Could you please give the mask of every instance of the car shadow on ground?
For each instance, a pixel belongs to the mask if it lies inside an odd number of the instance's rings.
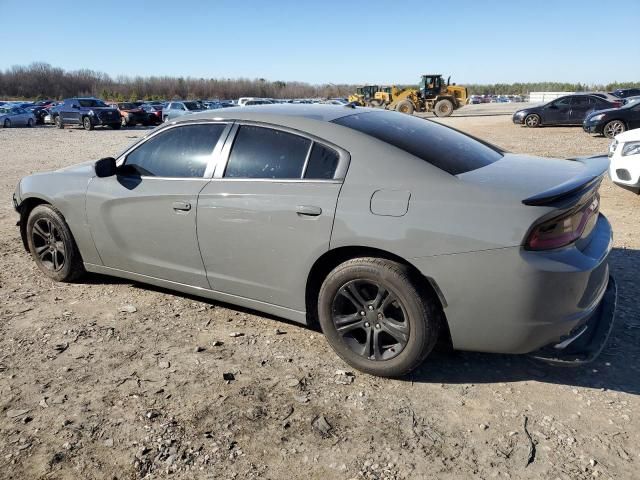
[[[453,351],[445,348],[435,350],[422,365],[401,380],[415,382],[453,384],[479,384],[536,381],[562,385],[611,390],[640,395],[640,286],[637,278],[640,271],[640,250],[613,248],[609,259],[611,272],[615,276],[618,286],[618,301],[615,325],[608,343],[601,355],[593,363],[579,367],[561,367],[549,365],[524,355],[508,355]],[[91,273],[84,281],[93,284],[131,284],[138,288],[189,298],[221,307],[274,320],[280,324],[287,324],[293,327],[320,331],[316,325],[306,326],[277,317],[237,306],[180,293],[151,285]]]

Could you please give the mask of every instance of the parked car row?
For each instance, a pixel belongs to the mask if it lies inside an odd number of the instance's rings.
[[[557,125],[569,125],[582,126],[585,132],[601,134],[611,138],[627,130],[640,127],[640,101],[634,97],[622,98],[608,93],[588,93],[584,94],[573,94],[560,97],[544,104],[531,106],[517,111],[513,114],[512,121],[517,124],[532,128]]]

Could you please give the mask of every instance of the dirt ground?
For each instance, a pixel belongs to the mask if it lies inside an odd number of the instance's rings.
[[[610,262],[619,286],[618,320],[608,347],[593,365],[577,369],[550,367],[523,357],[438,351],[406,380],[386,380],[355,372],[332,353],[321,333],[251,312],[113,278],[92,275],[80,284],[56,284],[43,277],[22,247],[10,198],[20,176],[115,154],[144,133],[143,129],[82,131],[42,128],[0,130],[0,408],[0,479],[130,479],[145,478],[208,479],[385,479],[462,478],[635,479],[640,465],[640,239],[638,221],[640,198],[606,181],[602,188],[602,210],[614,225],[615,245]],[[572,157],[605,152],[608,140],[587,135],[578,128],[525,129],[511,124],[509,116],[448,118],[444,122],[513,151],[545,156]]]

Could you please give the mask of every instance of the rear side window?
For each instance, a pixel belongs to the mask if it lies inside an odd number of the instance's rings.
[[[392,112],[368,112],[343,117],[333,120],[334,123],[359,131],[392,145],[420,158],[437,167],[453,175],[457,175],[483,167],[500,160],[503,155],[499,149],[458,131],[435,122],[404,114]]]
[[[124,171],[129,174],[148,176],[188,178],[199,178],[203,176],[214,148],[225,128],[225,124],[203,124],[176,127],[159,134],[144,143],[127,155]]]
[[[306,179],[332,179],[334,175],[339,162],[339,156],[337,152],[331,149],[314,142],[308,162],[304,177]]]
[[[239,129],[232,148],[224,176],[228,178],[296,179],[301,178],[303,169],[308,152],[312,141],[297,135],[273,129],[246,125],[242,125]]]

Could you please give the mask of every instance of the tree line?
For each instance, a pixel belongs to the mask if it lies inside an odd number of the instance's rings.
[[[142,99],[146,100],[167,99],[232,99],[244,96],[271,98],[320,98],[343,97],[354,91],[355,85],[335,84],[314,85],[295,81],[270,81],[263,78],[251,79],[240,78],[232,79],[155,76],[119,76],[114,78],[104,73],[86,69],[70,71],[44,63],[33,63],[27,66],[14,66],[0,72],[0,98],[41,99],[60,99],[77,96],[96,96],[104,99],[120,101]]]
[[[85,69],[70,71],[44,63],[39,62],[24,66],[16,66],[0,71],[0,98],[11,99],[61,99],[76,96],[95,96],[109,100],[123,101],[127,100],[186,99],[230,99],[246,96],[273,98],[320,98],[343,97],[355,91],[357,85],[339,84],[314,85],[295,81],[270,81],[263,78],[252,79],[238,78],[234,79],[157,76],[120,76],[113,78],[106,73]],[[615,82],[601,85],[597,84],[553,82],[530,82],[528,83],[466,84],[470,94],[525,95],[532,91],[610,91],[620,88],[640,87],[640,82]]]

